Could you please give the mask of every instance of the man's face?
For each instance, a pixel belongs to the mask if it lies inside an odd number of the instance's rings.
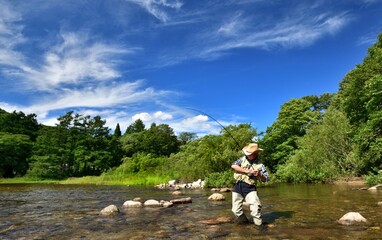
[[[257,151],[255,151],[255,152],[248,156],[249,161],[250,160],[253,160],[257,157],[259,152]]]

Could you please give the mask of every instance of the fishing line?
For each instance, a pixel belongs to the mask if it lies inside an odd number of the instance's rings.
[[[238,142],[233,136],[230,131],[223,126],[220,122],[213,117],[206,113],[200,110],[191,108],[187,108],[185,109],[189,109],[200,113],[207,116],[208,117],[212,119],[222,127],[229,135],[234,141],[238,147],[240,149],[241,149],[241,145]]]

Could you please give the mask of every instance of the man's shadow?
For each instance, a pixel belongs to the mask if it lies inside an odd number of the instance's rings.
[[[294,211],[278,211],[274,212],[270,212],[264,213],[262,214],[263,222],[266,222],[267,224],[274,223],[277,219],[284,218],[292,218]]]

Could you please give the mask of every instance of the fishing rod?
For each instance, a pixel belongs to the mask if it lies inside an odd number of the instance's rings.
[[[185,109],[189,109],[200,113],[207,116],[208,117],[212,119],[222,127],[229,135],[234,141],[240,150],[242,148],[240,144],[238,142],[233,136],[230,131],[226,128],[217,120],[213,117],[206,113],[200,110],[191,108],[187,108]]]

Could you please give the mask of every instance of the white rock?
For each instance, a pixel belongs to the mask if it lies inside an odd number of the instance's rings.
[[[225,198],[224,195],[223,195],[219,193],[213,193],[212,195],[208,197],[208,200],[218,201],[222,201],[226,199]]]
[[[170,180],[168,183],[169,186],[171,187],[175,186],[176,182],[176,180]]]
[[[109,205],[109,206],[101,210],[100,213],[102,215],[111,215],[119,213],[119,210],[117,206],[115,205]]]
[[[163,207],[167,208],[173,206],[174,204],[172,202],[161,200],[160,203]]]
[[[360,223],[368,221],[359,213],[357,212],[350,212],[348,213],[347,213],[342,217],[338,220],[338,223],[345,225],[351,225],[355,223]]]
[[[141,202],[137,201],[127,200],[129,201],[124,202],[123,207],[128,208],[138,208],[143,206]]]
[[[159,201],[151,199],[146,201],[145,200],[144,205],[146,207],[160,207],[162,206]]]

